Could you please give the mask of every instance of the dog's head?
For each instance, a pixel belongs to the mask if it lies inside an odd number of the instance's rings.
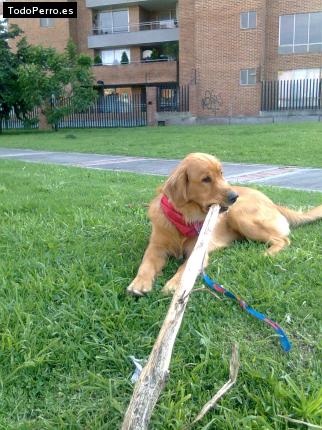
[[[211,205],[217,204],[224,208],[231,205],[237,200],[238,196],[224,179],[221,164],[218,159],[210,155],[201,153],[192,153],[187,156],[178,166],[170,176],[165,183],[162,190],[170,199],[174,205],[178,210],[188,203],[195,203],[200,207],[202,211],[206,213]]]

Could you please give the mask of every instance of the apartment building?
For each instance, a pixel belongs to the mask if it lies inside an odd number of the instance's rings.
[[[201,1],[183,0],[179,13],[180,31],[180,83],[194,83],[197,87],[197,95],[193,109],[198,115],[218,115],[225,116],[248,115],[258,115],[261,104],[261,80],[320,78],[322,66],[322,0],[245,0],[241,1],[219,0],[205,0]]]
[[[105,89],[106,94],[115,92],[140,93],[145,96],[147,86],[178,82],[178,51],[179,31],[177,17],[177,0],[146,0],[142,1],[106,0],[81,0],[76,2],[78,7],[78,18],[48,19],[10,19],[10,23],[17,23],[22,30],[30,43],[53,47],[60,51],[64,49],[69,38],[73,39],[80,52],[88,54],[93,58],[95,64],[93,70],[96,82]]]
[[[91,55],[95,63],[93,70],[96,81],[105,92],[128,92],[145,94],[147,87],[178,84],[190,86],[190,111],[197,116],[241,116],[259,115],[261,108],[261,82],[265,80],[299,80],[307,78],[320,79],[322,67],[322,0],[123,0],[78,0],[78,19],[13,19],[24,31],[30,43],[41,44],[63,50],[69,38],[73,39],[81,52]]]

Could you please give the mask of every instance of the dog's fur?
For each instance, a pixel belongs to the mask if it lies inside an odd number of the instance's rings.
[[[177,257],[182,255],[189,257],[198,238],[189,238],[182,235],[170,221],[166,218],[160,205],[162,194],[166,195],[177,211],[182,213],[186,222],[191,223],[204,221],[209,208],[213,204],[218,204],[223,207],[230,206],[229,197],[233,191],[239,196],[235,203],[231,205],[227,212],[220,213],[208,252],[229,246],[234,240],[247,239],[263,242],[270,245],[265,254],[273,256],[290,243],[288,236],[290,231],[288,226],[302,224],[322,218],[322,205],[315,208],[305,213],[295,211],[275,204],[265,195],[259,191],[247,187],[231,186],[224,179],[221,165],[218,159],[208,154],[195,153],[187,156],[178,166],[160,189],[157,197],[152,200],[149,209],[149,217],[152,223],[152,234],[137,275],[127,289],[131,294],[142,295],[151,290],[155,277],[162,269],[169,255]],[[174,277],[168,281],[164,288],[164,292],[173,292],[179,284],[181,275],[185,266],[185,262],[178,270]]]

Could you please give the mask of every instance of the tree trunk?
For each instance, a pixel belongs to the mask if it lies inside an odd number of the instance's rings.
[[[42,130],[51,130],[52,128],[52,127],[48,122],[47,118],[44,113],[43,109],[40,109],[39,114],[39,129]]]

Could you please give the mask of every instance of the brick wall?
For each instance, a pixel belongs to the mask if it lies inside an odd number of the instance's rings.
[[[278,71],[303,68],[322,67],[322,54],[298,55],[278,55],[279,31],[279,16],[283,14],[322,11],[322,0],[219,0],[215,2],[211,0],[180,0],[179,5],[180,33],[180,84],[197,83],[194,92],[196,96],[192,102],[192,112],[198,115],[213,116],[257,115],[260,109],[260,80],[265,79],[277,79]],[[257,11],[257,29],[240,30],[240,12]],[[240,86],[240,69],[256,68],[257,74],[257,85]]]
[[[141,84],[139,85],[158,83],[176,82],[177,74],[177,64],[174,60],[169,62],[136,63],[126,65],[106,66],[97,66],[93,68],[94,75],[96,80],[101,80],[110,85],[114,85]]]
[[[85,0],[77,0],[78,12],[78,19],[70,19],[70,24],[71,36],[75,42],[77,46],[80,53],[84,53],[93,57],[94,53],[92,49],[88,49],[88,37],[91,32],[93,24],[92,23],[92,13],[91,9],[86,8],[86,4]]]
[[[179,56],[180,60],[179,64],[180,82],[183,84],[194,84],[195,82],[196,69],[195,58],[195,20],[199,19],[199,17],[195,17],[195,0],[179,0],[178,12],[179,26]]]
[[[138,31],[138,29],[137,25],[140,21],[141,13],[141,8],[138,6],[132,6],[134,7],[129,7],[129,22],[131,31]],[[138,47],[131,47],[130,50],[130,58],[131,62],[136,62],[140,61],[141,55],[140,48]]]
[[[133,31],[137,31],[136,23],[137,25],[140,21],[140,7],[138,6],[133,6],[128,8],[129,12],[129,18],[130,30]]]
[[[218,0],[214,2],[210,0],[194,1],[189,0],[189,9],[183,3],[180,7],[180,83],[186,83],[196,81],[197,89],[197,97],[194,108],[197,115],[253,115],[258,112],[260,104],[260,85],[240,86],[240,69],[256,68],[259,80],[262,62],[263,33],[265,24],[265,1],[255,0],[234,1],[230,0]],[[240,30],[240,12],[257,10],[257,28],[252,30]]]
[[[87,42],[87,38],[92,28],[92,13],[90,9],[86,8],[85,0],[78,0],[78,18],[54,19],[54,27],[50,28],[40,27],[40,19],[36,18],[30,19],[10,19],[10,23],[18,25],[24,32],[24,34],[30,44],[40,44],[46,47],[52,47],[56,49],[60,52],[63,52],[70,37],[75,43],[79,52],[85,53],[88,55],[93,56],[93,50],[88,49]],[[50,0],[44,0],[49,3],[50,3]],[[57,0],[61,2],[66,0]],[[13,1],[20,1],[18,0],[10,0]]]
[[[322,11],[322,0],[312,0],[308,1],[300,0],[267,0],[268,5],[266,41],[266,58],[264,78],[268,80],[273,80],[277,79],[279,71],[291,70],[305,68],[322,68],[322,53],[310,54],[278,54],[279,34],[279,16],[289,14],[315,12]]]
[[[71,36],[70,31],[70,24],[68,18],[54,19],[54,27],[49,28],[45,27],[40,27],[40,18],[12,18],[9,20],[9,24],[17,24],[24,32],[27,39],[30,44],[40,45],[47,47],[52,47],[62,52],[66,46],[68,40]],[[31,3],[36,0],[32,0],[27,3]],[[49,3],[49,0],[44,0]],[[13,1],[18,1],[16,0],[10,0]],[[62,1],[64,0],[57,0]]]

